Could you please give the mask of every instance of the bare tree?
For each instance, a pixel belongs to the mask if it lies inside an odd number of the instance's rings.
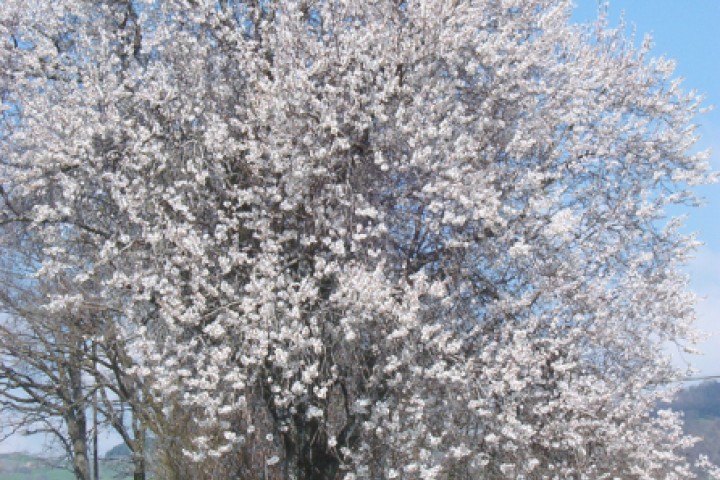
[[[0,413],[11,429],[10,433],[37,434],[49,434],[60,442],[72,464],[77,479],[91,480],[88,454],[88,385],[85,377],[87,356],[92,334],[93,317],[86,312],[49,311],[43,307],[48,301],[49,292],[59,293],[58,281],[51,287],[28,275],[37,257],[30,254],[35,246],[22,242],[23,252],[10,250],[3,244],[3,273],[0,306],[3,315],[0,327]],[[3,240],[7,240],[9,236],[6,231]]]

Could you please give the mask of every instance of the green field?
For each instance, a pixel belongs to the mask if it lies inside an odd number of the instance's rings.
[[[36,456],[24,454],[0,454],[0,480],[73,480],[75,478],[65,462],[42,459]],[[116,460],[103,460],[100,464],[100,480],[126,480],[132,478],[122,473],[124,465]]]

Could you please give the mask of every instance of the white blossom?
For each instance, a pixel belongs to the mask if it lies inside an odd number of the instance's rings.
[[[105,2],[10,2],[0,9],[2,38],[20,38],[2,43],[3,116],[18,114],[2,128],[3,187],[16,204],[29,205],[26,221],[45,246],[36,279],[67,279],[69,293],[45,304],[48,314],[97,301],[114,313],[132,350],[135,373],[162,408],[187,420],[187,458],[231,479],[241,458],[252,473],[282,462],[300,478],[303,451],[328,458],[325,475],[341,471],[345,478],[449,478],[457,468],[468,478],[665,478],[693,478],[679,451],[693,441],[682,436],[676,415],[651,415],[664,389],[657,387],[678,374],[661,352],[668,341],[685,346],[693,341],[694,301],[680,268],[694,246],[675,221],[663,222],[665,207],[693,199],[687,187],[709,181],[706,156],[690,153],[694,139],[688,132],[701,100],[672,83],[671,67],[602,21],[583,27],[567,24],[573,2],[565,0],[189,2],[185,0],[143,1],[135,35],[121,29]],[[71,53],[58,51],[51,38],[72,42]],[[92,278],[100,285],[92,298],[83,284]]]

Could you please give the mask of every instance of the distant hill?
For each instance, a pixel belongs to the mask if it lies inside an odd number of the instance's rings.
[[[701,454],[707,455],[713,463],[720,466],[720,382],[713,381],[687,387],[679,392],[670,406],[673,410],[684,412],[685,432],[691,435],[700,437],[704,439],[694,446],[689,453],[691,459],[696,458]]]
[[[131,452],[127,445],[123,443],[119,443],[106,452],[104,458],[109,460],[110,459],[122,459],[131,457]],[[154,452],[155,444],[155,438],[149,434],[145,440],[146,444],[146,451],[150,456]]]
[[[131,456],[131,452],[127,445],[123,443],[116,445],[106,452],[104,458],[107,459],[126,458]]]
[[[693,418],[720,418],[720,382],[712,381],[714,382],[706,382],[686,388],[680,391],[672,403],[674,409],[683,411],[686,419]]]

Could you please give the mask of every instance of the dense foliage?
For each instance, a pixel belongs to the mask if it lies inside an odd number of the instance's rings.
[[[666,205],[694,201],[685,188],[707,180],[706,156],[690,154],[698,98],[679,89],[670,61],[652,58],[602,21],[585,28],[569,24],[571,2],[562,0],[106,1],[59,0],[52,2],[5,0],[0,16],[3,111],[2,144],[3,224],[22,224],[44,250],[37,278],[67,278],[63,288],[43,306],[49,315],[92,307],[118,322],[135,365],[129,373],[153,385],[151,403],[172,421],[152,423],[160,451],[183,450],[187,463],[172,467],[180,478],[414,479],[487,478],[692,478],[680,449],[691,444],[674,413],[652,414],[664,391],[656,386],[677,376],[661,346],[692,343],[693,298],[679,269],[693,245],[663,213]]]

